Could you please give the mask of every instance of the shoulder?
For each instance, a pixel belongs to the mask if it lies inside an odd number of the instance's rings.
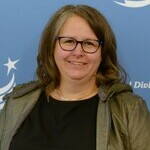
[[[123,92],[118,94],[115,96],[114,95],[115,100],[119,102],[121,105],[125,105],[133,107],[139,103],[143,103],[144,101],[144,99],[140,96],[128,91],[127,92]]]
[[[31,82],[20,84],[15,87],[14,87],[13,91],[5,96],[4,95],[3,101],[4,99],[4,106],[2,110],[3,111],[8,111],[12,113],[10,114],[16,114],[17,112],[18,110],[22,110],[28,108],[33,105],[36,104],[36,103],[38,100],[42,91],[41,84],[37,81],[31,81]],[[15,111],[16,113],[14,113]]]
[[[147,111],[147,107],[145,102],[143,98],[138,95],[134,94],[132,88],[130,85],[126,84],[118,83],[120,84],[115,84],[109,88],[107,88],[106,100],[107,100],[110,106],[111,111],[116,113],[117,112],[118,114],[122,112],[123,113],[133,114],[131,113],[136,110],[137,110],[137,108],[142,110],[143,109]]]
[[[0,113],[0,133],[2,130],[5,122],[11,122],[11,126],[16,126],[16,122],[21,119],[25,117],[34,107],[38,100],[42,90],[41,85],[38,81],[32,81],[27,83],[16,85],[18,86],[14,87],[13,91],[5,96],[4,98],[4,102],[5,104],[3,108]]]
[[[109,105],[110,103],[110,108],[112,115],[118,117],[116,118],[121,118],[118,120],[126,120],[126,124],[132,117],[133,119],[143,115],[143,117],[146,116],[150,122],[150,114],[148,108],[144,99],[138,95],[135,94],[129,91],[125,91],[120,93],[119,93],[113,96],[112,97],[110,100]]]
[[[135,149],[149,149],[150,128],[150,113],[146,104],[146,103],[142,97],[133,93],[131,89],[126,86],[126,88],[121,88],[123,89],[118,91],[120,92],[114,92],[114,94],[110,95],[110,96],[107,102],[108,102],[109,106],[111,121],[113,127],[111,128],[112,130],[112,132],[117,132],[116,134],[118,134],[119,133],[124,139],[125,144],[127,144],[126,141],[127,143],[126,139],[130,139],[130,143],[132,148]],[[123,84],[122,87],[124,87]],[[145,140],[140,140],[143,139]],[[115,131],[114,130],[115,127]]]

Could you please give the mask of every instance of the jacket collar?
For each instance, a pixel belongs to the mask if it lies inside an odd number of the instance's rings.
[[[130,85],[122,83],[117,83],[111,86],[100,86],[98,94],[100,98],[101,101],[107,101],[105,100],[109,99],[115,95],[116,95],[123,92],[133,92],[132,87]]]
[[[33,91],[39,88],[40,86],[41,88],[41,85],[39,81],[30,81],[30,82],[18,85],[15,87],[14,86],[13,92],[10,93],[5,95],[3,98],[5,100],[11,97],[14,99],[21,97],[31,92],[32,91]]]

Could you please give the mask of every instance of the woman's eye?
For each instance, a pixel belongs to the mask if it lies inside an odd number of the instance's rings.
[[[90,40],[91,41],[86,41],[84,42],[84,46],[91,48],[94,48],[99,46],[99,45],[98,41]]]
[[[91,42],[87,42],[87,45],[95,45]]]
[[[70,38],[62,38],[61,41],[61,43],[66,44],[74,44],[75,42],[76,41]]]
[[[65,43],[75,43],[74,40],[66,40]]]
[[[94,43],[88,41],[84,43],[86,46],[95,46]]]

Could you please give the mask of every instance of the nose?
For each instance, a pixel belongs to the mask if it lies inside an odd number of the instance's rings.
[[[81,43],[79,42],[74,50],[72,51],[74,55],[79,56],[83,56],[84,51],[83,51]]]

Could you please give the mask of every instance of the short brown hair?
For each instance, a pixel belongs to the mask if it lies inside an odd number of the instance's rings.
[[[51,91],[57,87],[60,83],[60,74],[55,62],[54,57],[54,51],[56,42],[56,38],[59,34],[59,32],[62,26],[66,20],[70,17],[74,15],[76,15],[85,19],[97,37],[98,39],[103,41],[102,50],[102,61],[98,69],[96,78],[96,82],[97,86],[102,85],[100,84],[107,85],[111,85],[115,83],[125,81],[126,75],[125,71],[123,69],[119,64],[117,59],[116,52],[117,46],[115,36],[108,22],[104,16],[97,10],[94,8],[90,6],[84,5],[66,5],[61,8],[52,16],[44,30],[41,39],[38,56],[37,59],[38,64],[37,71],[38,78],[42,85],[47,88],[48,91]]]

